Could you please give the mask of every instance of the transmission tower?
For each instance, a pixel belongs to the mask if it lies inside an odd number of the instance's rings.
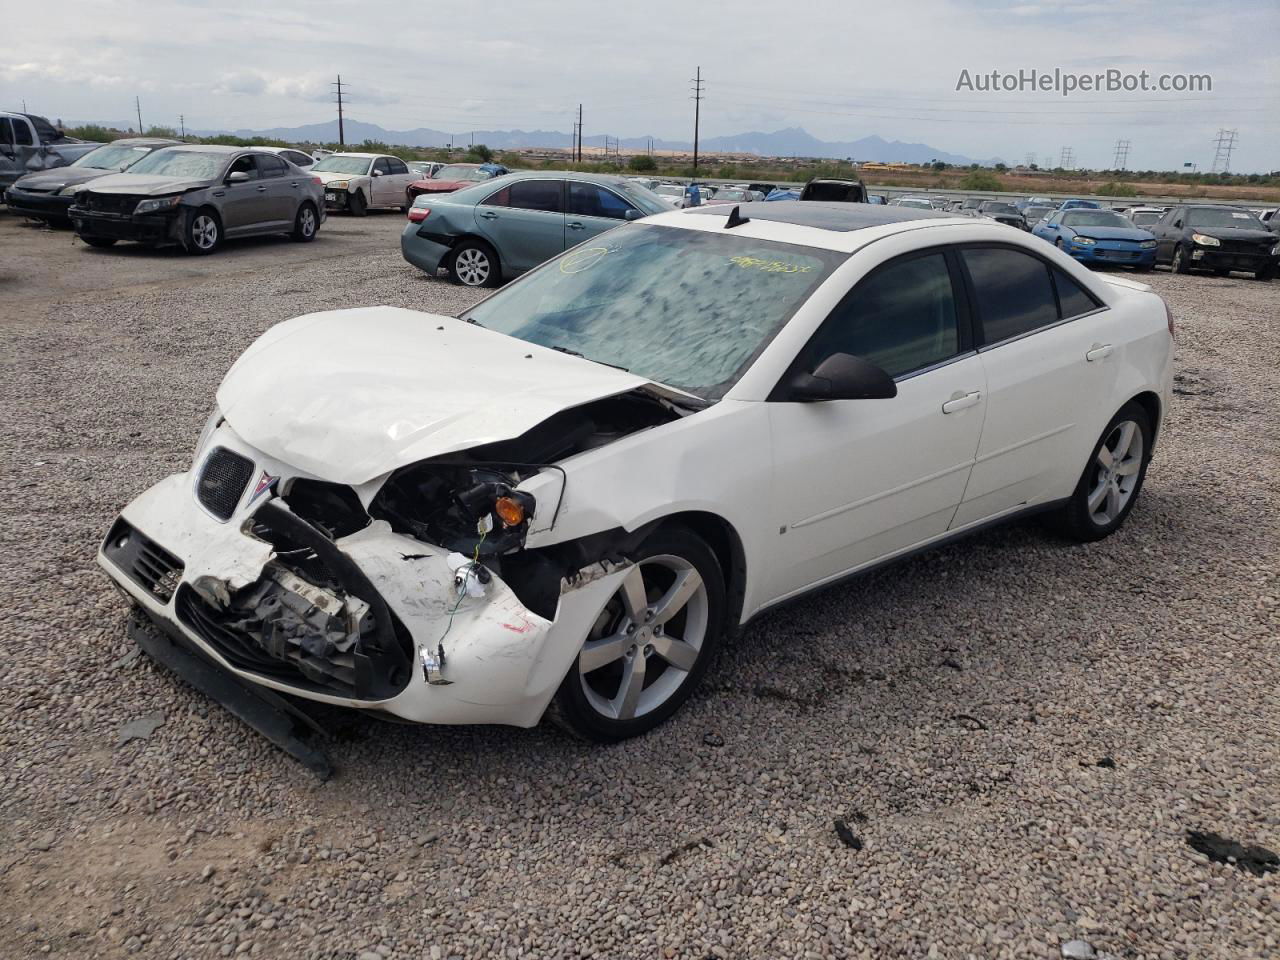
[[[1216,151],[1212,166],[1212,172],[1219,173],[1224,173],[1229,171],[1230,160],[1231,154],[1237,141],[1238,131],[1232,130],[1220,129],[1215,140]]]
[[[695,128],[693,158],[693,177],[697,178],[699,138],[700,112],[700,103],[703,98],[704,89],[699,65],[696,70],[696,75],[692,82],[695,102]]]
[[[1074,155],[1073,148],[1065,145],[1061,150],[1059,166],[1065,170],[1069,170],[1073,168],[1074,160]]]
[[[1113,169],[1118,171],[1126,168],[1128,155],[1131,147],[1131,142],[1126,139],[1121,139],[1116,141],[1115,148],[1115,154],[1113,162]]]
[[[338,74],[336,82],[329,85],[336,87],[336,101],[338,114],[339,134],[339,144],[345,147],[344,112],[344,85],[348,91],[350,87],[342,83],[340,74]]]

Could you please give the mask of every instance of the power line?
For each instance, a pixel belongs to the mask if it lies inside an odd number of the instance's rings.
[[[704,87],[701,77],[700,66],[698,66],[693,81],[693,86],[695,105],[695,125],[693,149],[693,179],[697,178],[699,147],[700,104],[703,97]]]
[[[1214,142],[1216,147],[1214,159],[1211,170],[1216,173],[1220,172],[1224,173],[1229,171],[1230,158],[1238,137],[1238,130],[1219,129],[1217,136]]]
[[[341,75],[337,73],[337,78],[336,83],[329,84],[336,88],[336,101],[338,114],[339,134],[339,144],[345,147],[344,113],[343,109],[344,105],[344,85],[341,79]],[[349,91],[349,84],[347,87]]]
[[[1113,163],[1113,169],[1118,171],[1126,169],[1127,159],[1131,146],[1131,142],[1126,139],[1118,139],[1115,145],[1115,153]]]

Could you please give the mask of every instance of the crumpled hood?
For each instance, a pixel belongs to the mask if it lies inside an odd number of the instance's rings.
[[[198,179],[147,174],[135,174],[124,172],[102,177],[94,181],[91,190],[95,193],[158,196],[171,194],[209,187],[215,180],[207,178]]]
[[[111,171],[85,167],[76,167],[64,166],[25,175],[14,184],[17,188],[35,192],[48,193],[110,175]]]
[[[217,392],[218,405],[230,426],[249,444],[305,472],[335,483],[359,484],[414,462],[518,436],[558,411],[634,389],[649,382],[635,375],[519,340],[448,317],[399,308],[380,306],[309,314],[276,325],[256,341],[231,368]]]
[[[318,178],[325,184],[339,180],[347,180],[358,179],[363,177],[367,178],[368,174],[352,174],[328,171],[321,171],[309,170],[309,174]]]
[[[1067,227],[1078,236],[1090,237],[1097,240],[1120,240],[1137,242],[1154,239],[1154,235],[1143,228],[1127,227],[1088,226],[1082,225],[1074,227]]]

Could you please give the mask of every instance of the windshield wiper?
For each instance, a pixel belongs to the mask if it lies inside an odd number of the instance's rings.
[[[556,345],[550,345],[549,349],[569,355],[585,359],[620,370],[624,372],[629,372],[628,368],[624,367],[620,365],[598,360],[591,358],[580,352],[567,347]]]

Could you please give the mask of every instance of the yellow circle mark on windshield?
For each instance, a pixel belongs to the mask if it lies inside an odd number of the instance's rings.
[[[609,251],[608,247],[599,246],[575,250],[564,257],[560,262],[560,271],[565,274],[574,274],[590,268],[602,259]]]

